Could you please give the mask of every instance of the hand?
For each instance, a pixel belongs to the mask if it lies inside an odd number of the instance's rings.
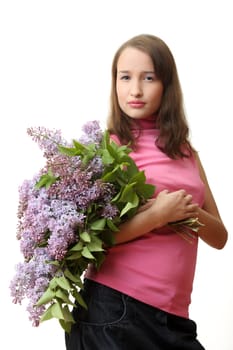
[[[163,190],[158,194],[156,198],[149,201],[144,205],[140,209],[140,211],[149,210],[151,211],[151,218],[156,221],[156,226],[158,226],[158,218],[159,220],[159,227],[164,226],[171,222],[177,221],[193,217],[197,217],[199,208],[198,204],[192,202],[192,195],[188,194],[185,190],[181,190],[170,192],[167,190]]]

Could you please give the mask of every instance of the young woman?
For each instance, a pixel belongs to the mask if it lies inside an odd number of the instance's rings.
[[[204,349],[197,339],[196,325],[189,317],[189,308],[196,262],[198,242],[199,237],[212,247],[222,250],[227,240],[227,232],[222,221],[198,155],[189,140],[189,131],[183,107],[182,94],[174,58],[169,48],[160,38],[150,35],[140,35],[130,39],[119,48],[115,55],[112,66],[112,80],[111,105],[108,124],[113,140],[121,144],[131,143],[131,155],[140,170],[144,170],[148,181],[156,186],[155,197],[142,207],[132,219],[121,225],[115,237],[116,245],[108,250],[106,259],[98,272],[91,265],[86,274],[83,296],[88,306],[88,310],[79,307],[74,310],[74,316],[77,321],[70,334],[66,336],[66,345],[68,350],[124,350],[161,350],[182,349],[197,350]],[[192,217],[197,218],[203,225],[194,237],[186,239],[169,228],[168,223]]]

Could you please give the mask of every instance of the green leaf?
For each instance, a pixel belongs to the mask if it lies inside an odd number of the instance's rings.
[[[90,234],[89,233],[85,231],[85,232],[80,233],[80,238],[85,242],[90,242],[91,240]]]
[[[132,182],[134,183],[131,183],[125,186],[118,201],[123,202],[133,202],[135,200],[135,196],[134,187],[136,183],[137,182]]]
[[[119,230],[118,226],[115,225],[111,219],[107,219],[107,225],[110,230],[114,232],[120,231]]]
[[[42,187],[46,187],[47,190],[53,183],[54,183],[60,178],[55,176],[54,176],[51,170],[49,170],[47,174],[42,175],[39,180],[36,184],[35,186],[38,190],[39,189]]]
[[[76,150],[81,151],[79,152],[84,152],[84,153],[88,150],[87,146],[84,145],[77,141],[78,140],[73,139],[73,144]]]
[[[90,228],[95,231],[101,230],[99,231],[101,231],[105,228],[106,222],[106,218],[103,218],[99,219],[95,221],[92,223]]]
[[[58,287],[59,285],[62,289],[66,290],[70,290],[71,288],[71,286],[68,280],[65,276],[60,276],[62,277],[55,277]]]
[[[132,150],[126,145],[121,145],[121,146],[116,143],[112,140],[110,140],[111,153],[112,152],[114,152],[115,157],[119,163],[124,159],[128,158],[128,152],[129,154]]]
[[[71,331],[72,323],[75,323],[73,322],[66,322],[65,320],[61,320],[60,318],[59,322],[64,331],[69,334]]]
[[[54,318],[60,319],[64,319],[64,314],[63,316],[62,308],[59,302],[54,303],[51,307],[51,313]]]
[[[120,201],[119,200],[123,191],[123,188],[121,188],[119,192],[114,196],[116,197],[113,197],[111,201],[112,203],[116,203]]]
[[[83,243],[84,242],[80,241],[78,243],[73,246],[73,247],[68,250],[70,251],[81,251],[83,247]]]
[[[81,288],[83,288],[82,280],[81,279],[79,275],[78,276],[73,274],[73,272],[72,274],[68,268],[66,268],[64,272],[64,275],[70,280],[76,284]]]
[[[46,260],[46,263],[51,265],[58,266],[56,267],[60,266],[60,263],[58,261],[54,260],[48,261],[50,260]]]
[[[140,190],[141,194],[145,200],[146,200],[152,197],[156,189],[156,186],[149,184],[144,184],[142,188]]]
[[[133,181],[137,183],[137,187],[140,184],[144,184],[146,179],[144,171],[138,171],[135,173],[134,174],[131,179],[131,181]]]
[[[65,155],[70,157],[74,156],[78,156],[82,153],[79,149],[66,147],[65,146],[59,145],[58,148],[61,153]]]
[[[87,245],[87,249],[88,248],[90,252],[95,252],[102,251],[104,250],[102,246],[103,245],[102,240],[101,240],[96,236],[92,235],[91,240],[91,242]]]
[[[82,251],[81,253],[84,257],[88,259],[95,260],[95,258],[91,253],[87,247],[85,246]]]
[[[53,318],[52,311],[51,312],[52,305],[50,305],[48,309],[42,314],[40,318],[40,322],[42,322]]]
[[[103,164],[108,165],[113,164],[114,160],[114,158],[107,149],[104,149],[102,152],[102,158]]]
[[[71,157],[74,156],[80,156],[84,164],[87,164],[89,160],[93,158],[94,157],[96,153],[95,144],[90,144],[86,146],[80,143],[76,140],[73,140],[73,143],[74,147],[66,147],[61,145],[60,144],[58,148],[61,153]]]
[[[69,309],[68,306],[65,305],[62,309],[63,313],[64,319],[66,322],[75,323],[75,321],[72,315],[72,314]]]
[[[74,290],[72,293],[73,296],[79,305],[86,309],[87,309],[87,305],[81,295],[77,290]]]
[[[52,290],[54,290],[57,286],[57,284],[56,277],[53,277],[49,284],[49,288]]]
[[[55,292],[49,288],[47,288],[47,289],[43,294],[38,301],[37,300],[36,306],[40,306],[44,304],[46,304],[50,302],[54,299],[55,295]]]
[[[105,259],[106,255],[102,252],[99,252],[95,254],[98,254],[98,256],[94,264],[95,268],[98,270],[99,270],[101,266]]]
[[[78,260],[82,255],[81,256],[81,251],[78,251],[76,252],[70,252],[68,256],[67,254],[66,260]],[[84,248],[80,249],[82,250]]]
[[[105,182],[112,182],[116,181],[116,180],[118,176],[117,170],[118,171],[120,166],[118,165],[117,165],[112,169],[107,171],[109,172],[105,172],[101,179]]]
[[[101,141],[101,146],[102,148],[106,148],[110,141],[110,135],[108,130],[105,130],[103,134],[102,143]]]
[[[129,202],[125,205],[120,214],[120,218],[121,217],[126,214],[132,209],[137,208],[137,207],[139,203],[139,199],[136,193],[135,194],[132,202]]]
[[[107,232],[107,230],[101,233],[101,238],[104,243],[107,247],[110,247],[114,245],[115,243],[115,238],[113,233],[112,235],[112,232],[108,230]]]
[[[59,289],[56,292],[55,297],[60,299],[67,304],[74,306],[75,304],[71,302],[69,298],[68,297],[67,292],[66,294],[63,290]]]

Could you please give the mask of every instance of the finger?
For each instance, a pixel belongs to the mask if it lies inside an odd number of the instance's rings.
[[[198,214],[198,206],[195,204],[191,204],[187,205],[186,209],[186,213],[190,215],[191,216],[197,216]]]
[[[182,189],[176,192],[178,192],[182,195],[180,196],[186,197],[187,193],[184,189]]]
[[[192,195],[188,194],[185,196],[185,202],[187,203],[191,203],[193,198]]]
[[[170,192],[166,189],[163,190],[159,192],[161,193],[165,193],[166,194]]]

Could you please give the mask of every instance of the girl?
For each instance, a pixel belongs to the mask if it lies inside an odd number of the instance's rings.
[[[66,336],[66,350],[131,350],[162,350],[181,349],[198,350],[204,349],[197,339],[196,325],[189,317],[189,310],[194,275],[199,237],[212,247],[222,250],[227,240],[227,232],[221,219],[204,171],[197,153],[189,141],[189,130],[183,107],[182,94],[174,58],[169,48],[160,38],[150,35],[140,35],[130,39],[119,48],[114,57],[112,67],[112,79],[111,102],[108,126],[114,141],[120,144],[129,144],[132,149],[131,155],[140,170],[144,170],[148,181],[156,186],[155,197],[142,207],[134,217],[120,226],[115,236],[116,245],[108,249],[105,261],[98,272],[91,265],[85,275],[83,296],[88,306],[88,310],[78,307],[73,311],[76,321],[70,334]],[[169,227],[168,223],[196,216],[202,224],[197,234],[191,237],[182,237]]]

